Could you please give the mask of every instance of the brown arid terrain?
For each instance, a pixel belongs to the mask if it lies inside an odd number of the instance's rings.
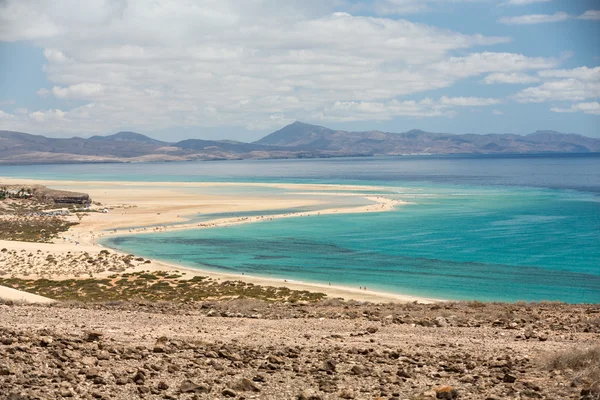
[[[290,303],[237,299],[233,300],[183,303],[165,302],[58,303],[53,305],[20,305],[9,303],[0,305],[0,395],[4,399],[226,399],[543,399],[600,399],[600,305],[462,303],[422,304],[364,304],[331,300],[314,303]]]

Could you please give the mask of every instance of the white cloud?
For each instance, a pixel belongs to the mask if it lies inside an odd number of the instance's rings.
[[[36,111],[29,114],[29,117],[34,121],[43,123],[56,121],[63,120],[67,113],[59,109],[51,109],[53,110]]]
[[[600,81],[600,67],[590,68],[585,66],[572,69],[550,70],[540,71],[538,75],[545,78],[571,78],[580,80],[585,81]]]
[[[500,110],[494,109],[493,111],[492,109],[492,114],[495,115],[504,115],[504,112]]]
[[[526,5],[536,3],[546,2],[550,2],[552,0],[509,0],[507,4],[512,5]]]
[[[563,80],[546,82],[539,86],[524,89],[516,94],[515,98],[518,102],[525,103],[535,103],[546,102],[555,100],[564,101],[581,101],[587,99],[600,97],[600,83],[596,82],[585,82],[575,79],[565,79]]]
[[[319,112],[313,114],[311,119],[316,119],[324,121],[347,122],[366,120],[388,120],[398,116],[421,117],[450,117],[455,114],[453,111],[440,109],[424,102],[411,101],[399,101],[395,99],[387,102],[343,101],[337,102]]]
[[[408,96],[449,87],[466,78],[498,74],[521,76],[532,70],[557,68],[561,60],[508,53],[473,50],[510,42],[510,38],[467,34],[401,19],[355,16],[343,11],[343,3],[338,0],[300,0],[284,2],[273,0],[155,0],[150,7],[145,0],[88,0],[85,8],[76,0],[0,0],[0,41],[31,40],[45,50],[47,77],[52,86],[38,90],[39,96],[51,96],[65,102],[61,110],[34,110],[18,117],[23,129],[39,132],[92,133],[126,127],[142,131],[181,127],[241,126],[251,129],[268,129],[286,121],[333,113],[341,118],[369,118],[374,115],[452,116],[461,101],[467,106],[479,106],[473,98],[447,98],[448,105],[439,100],[430,106],[407,100]],[[80,100],[85,106],[69,109],[67,100]],[[431,6],[446,0],[427,0]]]
[[[311,119],[316,119],[324,121],[343,122],[348,122],[364,120],[388,120],[398,116],[424,118],[425,117],[454,117],[457,113],[457,108],[466,107],[477,107],[493,105],[502,102],[498,99],[470,97],[453,97],[451,98],[443,96],[439,100],[435,100],[428,98],[418,101],[411,100],[401,101],[394,99],[390,101],[382,102],[348,101],[344,102],[338,101],[331,105],[331,106],[311,115]]]
[[[486,76],[483,80],[484,83],[489,84],[498,84],[502,83],[511,84],[524,84],[538,82],[540,79],[537,77],[522,73],[493,73]]]
[[[559,113],[569,113],[582,112],[586,114],[600,115],[600,102],[587,102],[585,103],[580,103],[574,104],[568,108],[559,108],[555,107],[551,108],[551,111]]]
[[[558,12],[554,14],[534,14],[500,18],[498,21],[504,24],[513,25],[524,25],[545,23],[562,22],[570,19],[589,20],[600,20],[600,10],[589,10],[578,16],[571,15],[564,12]]]
[[[434,11],[439,10],[439,7],[445,4],[452,3],[467,3],[488,2],[491,0],[376,0],[372,6],[371,5],[367,6],[359,4],[358,8],[373,8],[376,13],[380,15],[395,15],[410,14],[428,11]]]
[[[90,83],[79,83],[65,88],[54,86],[51,91],[54,96],[59,99],[87,99],[92,98],[97,95],[104,91],[104,86],[100,84]]]
[[[461,57],[451,57],[432,66],[434,69],[456,77],[463,77],[476,76],[485,73],[489,73],[503,71],[508,72],[552,68],[558,65],[558,60],[538,57],[533,58],[519,54],[507,53],[482,52],[484,53],[474,53]]]
[[[514,96],[518,102],[527,103],[536,103],[552,101],[582,101],[588,99],[594,99],[600,97],[600,67],[591,68],[587,67],[581,67],[572,69],[550,70],[541,71],[537,74],[542,78],[547,80],[537,87],[530,87],[522,90]]]
[[[57,63],[57,64],[69,62],[69,60],[64,54],[62,51],[54,49],[45,49],[43,53],[46,59],[51,62],[53,63]]]
[[[578,18],[584,20],[600,20],[600,10],[588,10],[579,16]]]
[[[50,95],[51,91],[45,88],[40,88],[36,93],[39,97],[44,98],[48,97]]]
[[[55,36],[61,33],[61,28],[49,15],[45,14],[43,9],[38,8],[34,2],[29,0],[22,0],[20,1],[6,1],[0,2],[0,40],[8,41],[41,39]]]
[[[11,114],[7,113],[2,110],[0,110],[0,120],[9,121],[15,118],[15,116]]]
[[[500,103],[500,100],[491,98],[466,97],[455,97],[451,98],[444,96],[439,100],[442,105],[455,106],[487,106],[496,104]]]
[[[564,12],[558,12],[552,15],[548,14],[535,14],[500,18],[499,21],[504,24],[513,24],[520,25],[535,24],[557,22],[564,21],[570,19],[571,17],[570,15]]]

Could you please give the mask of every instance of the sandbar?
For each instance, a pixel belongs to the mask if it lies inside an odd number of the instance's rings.
[[[79,221],[74,217],[68,217],[78,224],[62,234],[51,243],[32,243],[9,241],[0,241],[0,247],[21,252],[43,251],[59,254],[84,252],[95,254],[106,249],[98,243],[99,239],[114,235],[135,235],[186,229],[205,229],[249,223],[259,223],[273,219],[335,214],[386,212],[406,203],[388,197],[383,193],[390,189],[371,186],[305,184],[198,182],[128,182],[40,180],[0,178],[1,183],[12,184],[41,184],[49,187],[88,193],[95,203],[95,212],[90,212]],[[305,290],[324,293],[331,297],[373,302],[412,302],[429,303],[443,300],[334,285],[216,272],[208,270],[188,267],[153,259],[150,264],[137,265],[136,270],[165,271],[186,271],[186,277],[205,276],[219,280],[238,280],[264,286],[287,287],[294,290]],[[201,214],[214,214],[231,213],[231,217],[199,222],[191,222],[190,216]],[[15,277],[34,278],[41,275],[39,269],[33,274],[24,265],[21,270],[13,271]],[[272,210],[268,216],[255,215],[248,217],[234,216],[237,212]],[[278,193],[261,193],[251,190],[244,193],[243,187],[285,189]],[[46,276],[51,275],[55,279],[74,277],[63,269],[58,276],[51,271],[43,271]],[[355,199],[362,205],[340,203],[339,198]],[[218,188],[235,188],[241,191],[232,194],[227,191],[220,194]],[[310,211],[292,212],[288,210],[303,207]],[[109,271],[94,276],[110,275]]]

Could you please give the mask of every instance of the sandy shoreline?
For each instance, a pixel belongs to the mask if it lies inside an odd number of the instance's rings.
[[[199,182],[91,182],[47,180],[0,179],[3,184],[39,184],[51,187],[88,193],[93,200],[101,203],[100,209],[107,208],[109,213],[91,212],[80,223],[63,234],[53,244],[0,241],[0,248],[29,252],[41,250],[57,254],[73,252],[96,254],[105,248],[97,242],[105,237],[191,229],[205,229],[286,218],[335,214],[382,212],[390,211],[403,203],[376,193],[387,189],[368,186],[299,184]],[[432,302],[441,300],[391,293],[387,293],[340,286],[252,276],[216,272],[152,260],[151,264],[135,267],[139,270],[174,270],[186,272],[186,277],[205,276],[218,280],[238,280],[264,286],[287,287],[291,289],[325,293],[330,297],[376,302]],[[186,216],[219,213],[237,213],[280,209],[283,213],[264,216],[240,217],[235,216],[199,223],[190,221]],[[206,189],[213,188],[238,188],[257,187],[285,189],[285,193],[271,194],[249,193],[219,194]],[[342,198],[359,201],[365,205],[340,205],[337,201]],[[293,213],[284,211],[301,207],[311,207],[315,210]],[[35,274],[16,274],[19,277],[35,278]],[[66,278],[70,275],[62,271],[61,276]],[[94,276],[110,275],[109,271]],[[55,275],[52,279],[61,279]]]

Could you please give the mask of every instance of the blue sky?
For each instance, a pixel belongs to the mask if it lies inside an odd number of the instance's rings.
[[[449,133],[530,133],[539,129],[578,133],[600,138],[600,2],[588,0],[376,0],[372,1],[314,0],[280,2],[273,0],[156,0],[153,4],[140,0],[89,0],[84,9],[77,0],[7,0],[0,3],[0,128],[60,137],[87,136],[132,130],[170,141],[190,137],[253,140],[296,120],[342,129],[404,131],[415,128]]]

